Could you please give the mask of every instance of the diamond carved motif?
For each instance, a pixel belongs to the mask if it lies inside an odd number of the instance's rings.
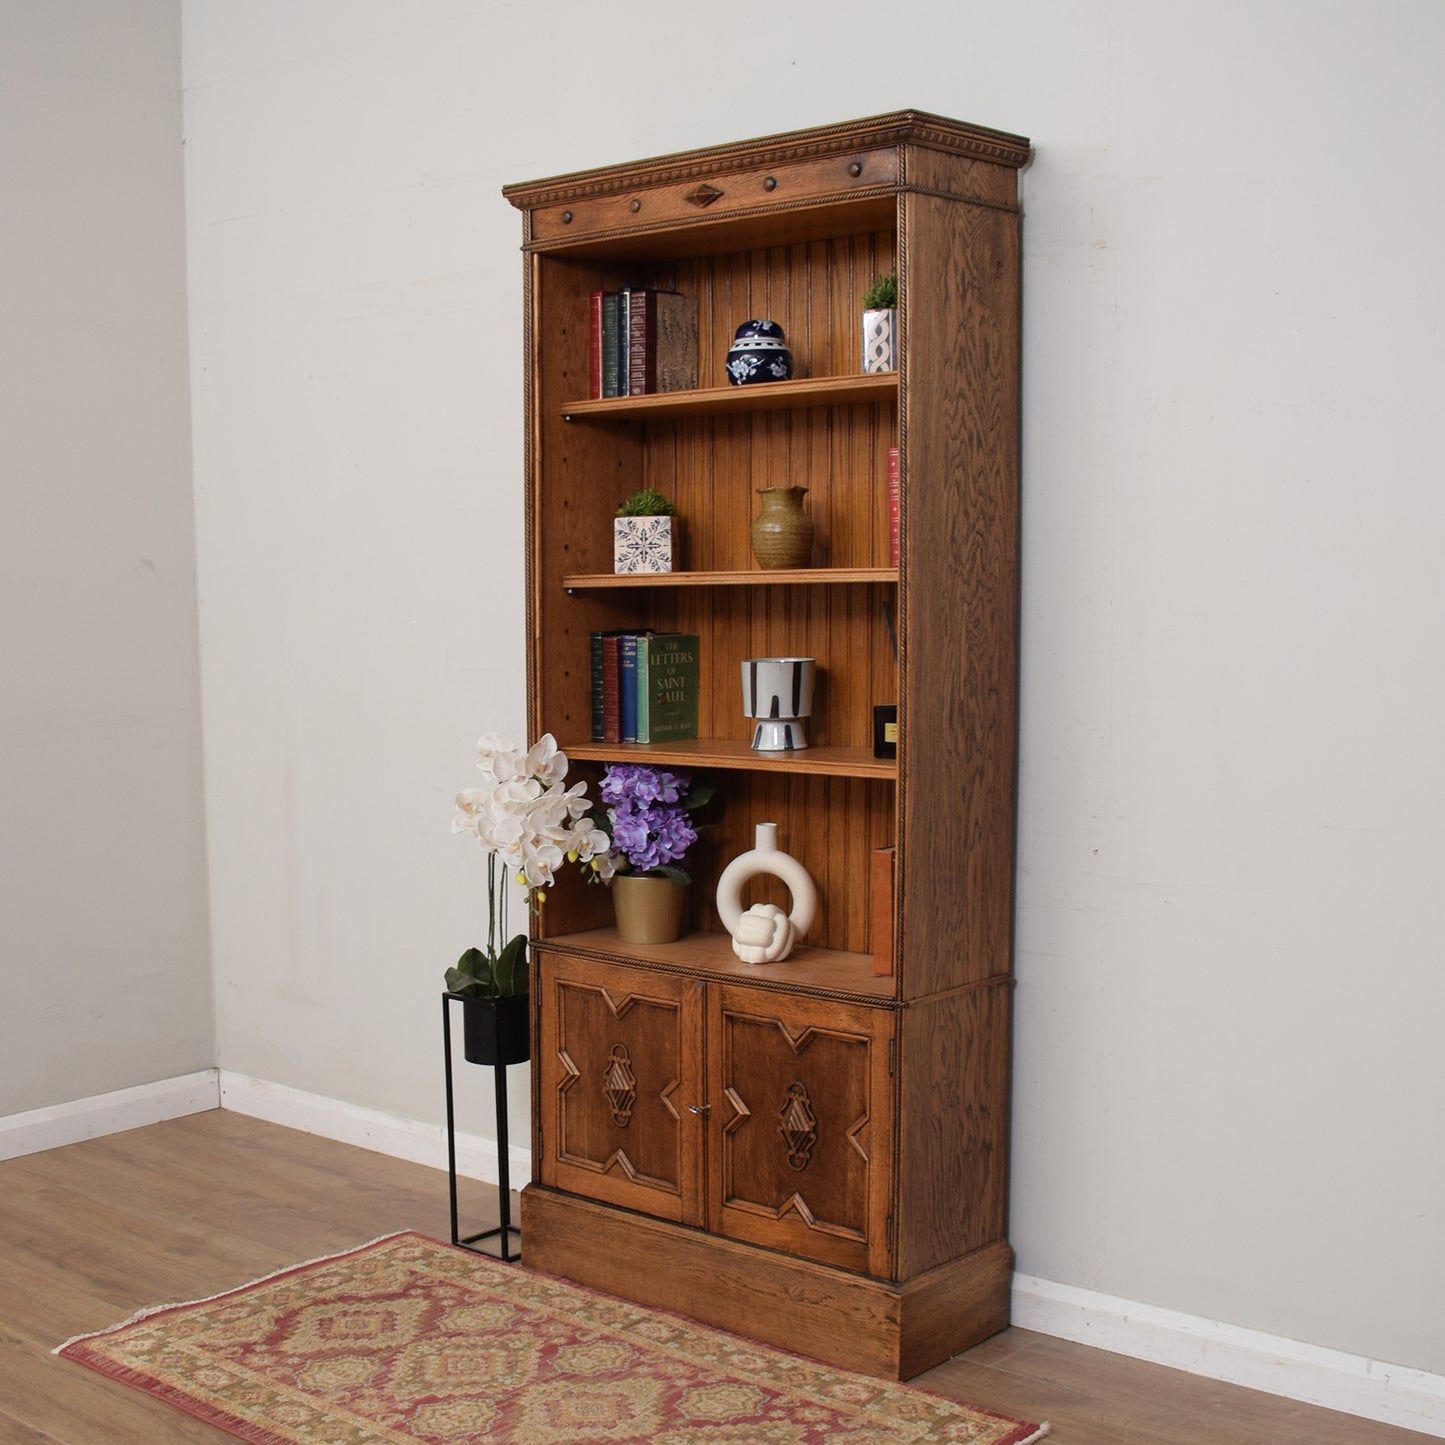
[[[717,200],[724,194],[721,190],[707,183],[701,183],[685,194],[685,199],[703,209]]]
[[[636,1097],[636,1080],[630,1065],[630,1056],[625,1045],[618,1043],[612,1047],[603,1079],[603,1091],[608,1101],[614,1122],[620,1127],[626,1127],[630,1122]]]
[[[806,1087],[796,1080],[789,1088],[780,1112],[779,1132],[786,1146],[789,1166],[796,1171],[804,1171],[810,1162],[817,1138],[817,1122]]]

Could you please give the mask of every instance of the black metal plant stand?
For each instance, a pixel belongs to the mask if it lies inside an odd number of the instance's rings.
[[[465,1004],[477,1002],[446,990],[442,996],[442,1010],[446,1105],[446,1123],[450,1200],[451,1243],[505,1262],[513,1262],[521,1258],[520,1246],[515,1254],[511,1250],[513,1236],[520,1242],[521,1230],[511,1224],[506,1074],[509,1060],[505,1051],[495,1051],[491,1062],[493,1066],[498,1157],[500,1227],[461,1237],[459,1228],[454,1113],[454,1100],[450,1006],[454,1002]],[[497,1239],[497,1252],[477,1247],[479,1241]]]

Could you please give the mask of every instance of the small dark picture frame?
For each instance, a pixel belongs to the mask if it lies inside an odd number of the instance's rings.
[[[873,754],[877,759],[897,759],[898,717],[897,705],[876,705],[873,710]]]

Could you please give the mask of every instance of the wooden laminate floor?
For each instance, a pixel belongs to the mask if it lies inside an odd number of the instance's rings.
[[[0,1441],[47,1445],[165,1445],[169,1442],[220,1442],[233,1437],[49,1353],[64,1338],[113,1325],[142,1306],[207,1297],[298,1261],[345,1249],[387,1232],[410,1228],[443,1240],[449,1231],[445,1174],[224,1111],[214,1111],[0,1163]],[[1050,1445],[1421,1445],[1430,1438],[1012,1328],[914,1381],[921,1386],[1012,1415],[1052,1422]],[[469,1191],[480,1209],[491,1192],[476,1184]],[[479,1216],[463,1218],[468,1230],[496,1222]]]

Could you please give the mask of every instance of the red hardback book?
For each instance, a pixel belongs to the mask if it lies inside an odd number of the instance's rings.
[[[602,636],[603,733],[603,742],[616,743],[621,741],[620,668],[620,651],[621,635],[615,633]]]
[[[900,453],[898,447],[889,447],[888,452],[888,486],[890,537],[890,566],[897,567],[900,563]]]
[[[631,292],[628,316],[628,375],[624,392],[628,395],[643,395],[655,389],[656,292],[639,289]]]
[[[591,291],[589,301],[589,398],[600,399],[603,395],[602,346],[603,330],[603,293],[600,289]]]

